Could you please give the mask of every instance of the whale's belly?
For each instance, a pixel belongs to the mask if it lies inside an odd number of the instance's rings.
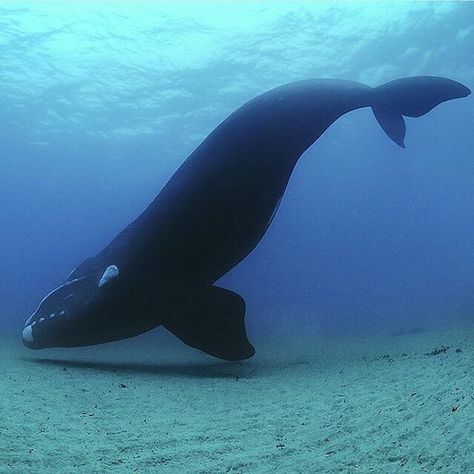
[[[266,179],[261,179],[259,183],[249,180],[242,184],[231,184],[210,189],[208,187],[188,200],[183,200],[173,213],[163,223],[167,228],[165,235],[157,231],[157,245],[162,247],[161,256],[179,277],[203,280],[213,282],[228,271],[250,253],[265,234],[280,198],[284,191],[284,186],[276,186]]]
[[[144,213],[117,237],[104,252],[120,256],[127,255],[128,261],[140,270],[144,267],[150,279],[212,283],[223,275],[250,253],[266,232],[275,210],[284,192],[292,171],[302,151],[285,145],[291,140],[279,130],[262,130],[246,119],[225,122],[209,136],[190,156],[176,172]]]
[[[149,241],[150,250],[146,254],[157,256],[153,264],[162,270],[166,266],[166,273],[179,280],[185,279],[212,283],[228,271],[250,253],[266,232],[287,185],[292,170],[278,165],[270,166],[258,156],[253,158],[248,157],[237,157],[222,164],[215,160],[205,164],[201,161],[197,170],[192,165],[178,172],[157,198],[156,209],[149,214],[146,225],[152,237]]]

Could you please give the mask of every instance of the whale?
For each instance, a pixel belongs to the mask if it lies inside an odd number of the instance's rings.
[[[293,82],[268,91],[241,106],[216,127],[187,158],[147,208],[100,252],[82,262],[64,279],[64,283],[46,295],[24,325],[21,339],[27,348],[76,347],[107,343],[136,336],[159,326],[164,327],[187,345],[218,358],[231,361],[248,359],[256,350],[248,339],[245,323],[246,306],[243,297],[232,291],[215,285],[216,281],[249,255],[265,234],[278,208],[293,170],[302,154],[340,117],[353,110],[370,107],[383,130],[397,145],[404,147],[406,129],[404,117],[420,117],[443,102],[468,96],[471,91],[461,83],[443,77],[418,76],[398,79],[374,88],[351,80],[312,79]]]

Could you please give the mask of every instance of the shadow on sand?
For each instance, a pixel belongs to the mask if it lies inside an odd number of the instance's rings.
[[[89,361],[47,358],[23,358],[23,360],[39,364],[62,367],[64,371],[69,368],[91,370],[103,372],[126,373],[180,377],[201,378],[244,379],[250,378],[259,373],[262,368],[245,362],[219,362],[202,364],[198,363],[155,364],[149,363],[97,361]]]

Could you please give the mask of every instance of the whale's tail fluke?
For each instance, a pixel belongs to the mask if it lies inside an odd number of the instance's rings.
[[[425,76],[417,76],[392,81],[373,89],[376,97],[372,106],[374,114],[382,128],[394,142],[403,147],[406,128],[403,116],[412,117],[422,116],[441,103],[449,100],[468,96],[471,92],[469,88],[455,81],[441,77]]]

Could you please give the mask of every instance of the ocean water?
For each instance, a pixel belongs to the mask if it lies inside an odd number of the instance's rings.
[[[375,86],[404,77],[422,75],[443,76],[474,87],[474,2],[293,2],[9,1],[0,3],[0,307],[4,361],[0,407],[0,472],[474,472],[474,459],[443,444],[430,459],[431,434],[421,428],[435,417],[453,440],[467,432],[471,405],[452,394],[463,389],[466,401],[473,388],[465,374],[472,370],[468,360],[424,358],[432,349],[451,345],[441,357],[469,354],[474,312],[474,133],[473,96],[443,103],[421,118],[408,118],[405,150],[389,140],[368,108],[353,111],[338,119],[299,160],[271,226],[255,250],[217,283],[245,297],[248,336],[258,351],[254,359],[230,366],[197,353],[160,329],[131,340],[102,347],[32,352],[22,347],[21,333],[26,320],[47,293],[62,283],[75,265],[95,254],[145,209],[186,158],[220,122],[245,102],[277,86],[302,79],[338,78]],[[407,407],[407,418],[386,415],[392,429],[381,429],[375,417],[364,418],[362,408],[373,401],[362,388],[375,393],[374,410],[402,402],[391,398],[388,379],[405,394],[418,393],[409,383],[428,383],[439,377],[447,386],[446,418],[459,410],[466,412],[463,424],[439,417],[437,405],[426,404],[422,414]],[[341,396],[352,397],[342,423],[325,415],[324,408]],[[151,411],[156,388],[168,412],[150,415],[148,427],[133,425],[143,411]],[[340,435],[338,448],[329,448],[324,428]],[[315,404],[307,419],[322,420],[316,429],[309,421],[292,422]],[[379,431],[389,436],[386,449],[376,444]],[[345,384],[336,377],[348,366],[353,369]],[[185,410],[185,422],[168,414]],[[213,394],[217,394],[222,406],[214,411]],[[107,405],[108,389],[119,396]],[[50,417],[41,417],[39,406],[46,406]],[[314,399],[304,391],[319,387]],[[366,447],[356,450],[357,439],[363,439]],[[397,442],[407,451],[392,453]],[[345,355],[357,353],[362,365]],[[235,389],[233,379],[248,383]],[[360,356],[360,343],[369,356]],[[70,423],[72,433],[60,431]],[[310,377],[315,386],[303,385]],[[395,364],[379,365],[392,358]]]

